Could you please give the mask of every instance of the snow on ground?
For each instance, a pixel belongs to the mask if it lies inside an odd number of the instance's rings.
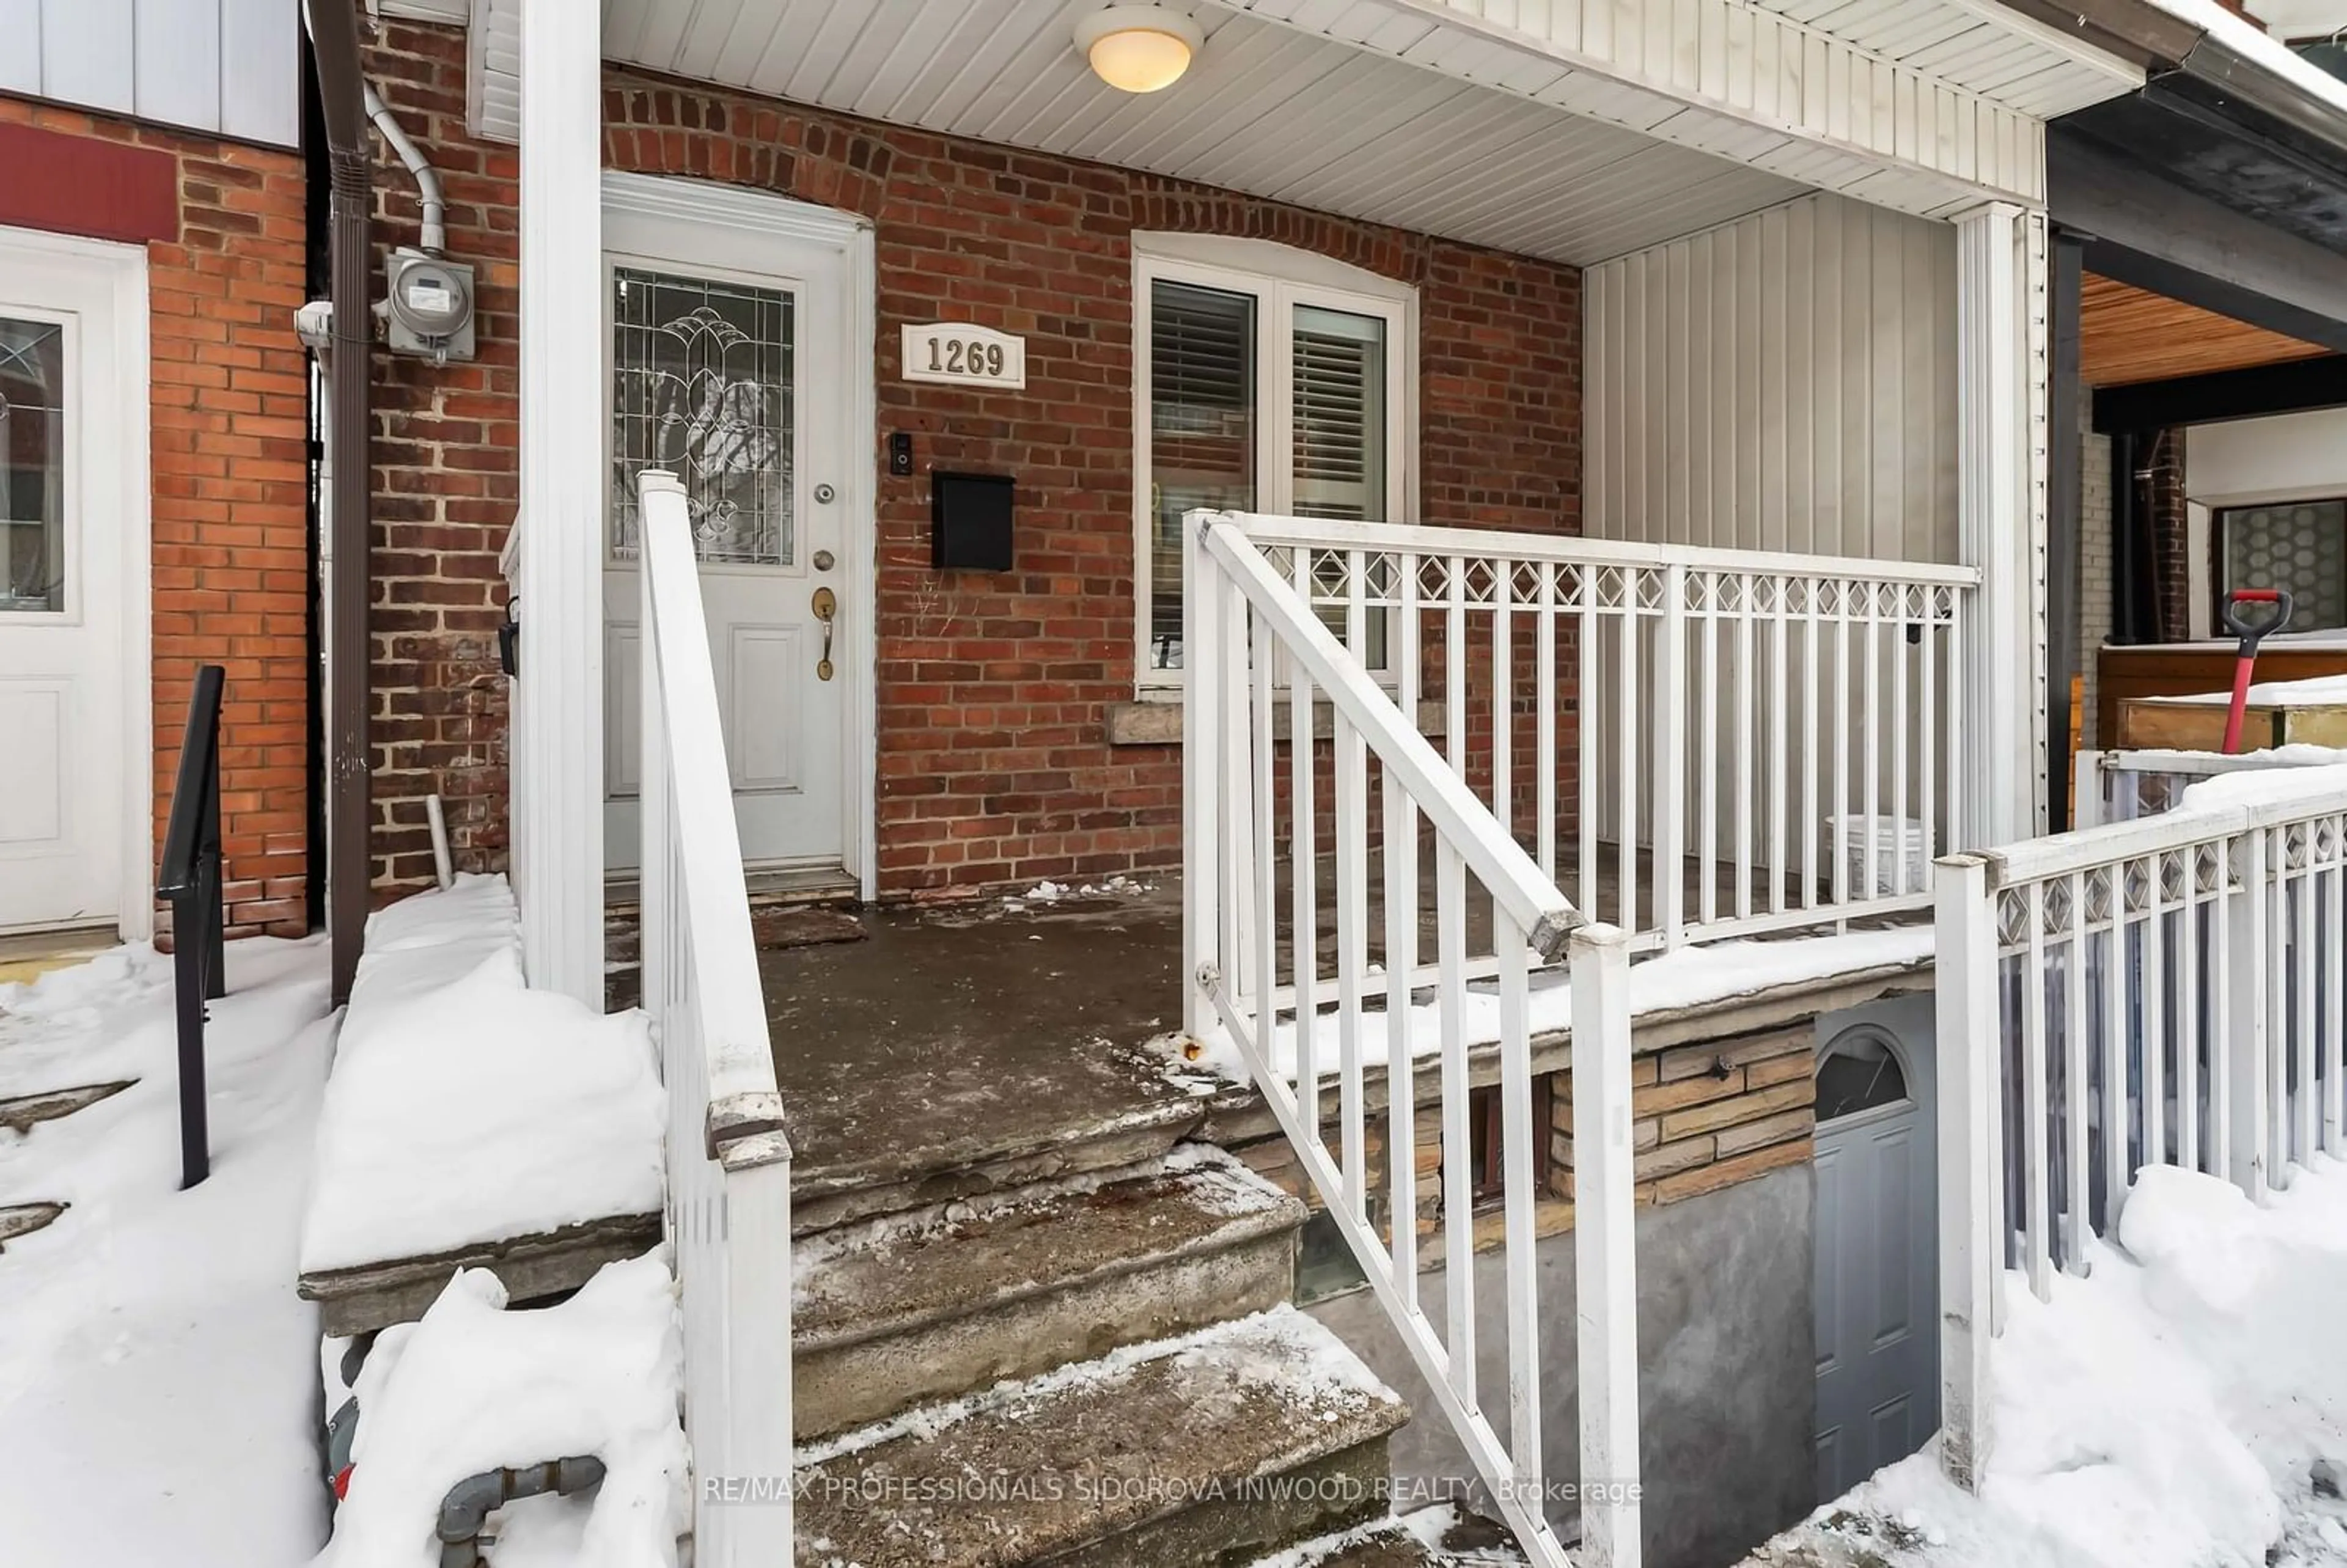
[[[1007,912],[1023,912],[1031,906],[1048,907],[1069,899],[1093,900],[1139,897],[1153,890],[1153,886],[1122,875],[1115,875],[1100,883],[1071,884],[1045,880],[1022,892],[1004,896],[999,902]]]
[[[664,1106],[647,1023],[641,1011],[601,1015],[569,995],[524,988],[512,897],[502,877],[466,876],[450,889],[413,896],[374,917],[319,1123],[314,1191],[302,1237],[301,1266],[307,1272],[446,1252],[474,1243],[549,1231],[565,1225],[661,1209]]]
[[[384,1329],[358,1378],[359,1419],[348,1493],[317,1568],[433,1568],[438,1560],[433,1528],[441,1501],[454,1483],[483,1471],[589,1454],[604,1460],[607,1474],[597,1488],[574,1497],[526,1499],[492,1517],[496,1568],[670,1568],[688,1517],[685,1439],[677,1419],[682,1366],[673,1283],[659,1254],[605,1266],[569,1300],[550,1308],[507,1312],[502,1286],[484,1269],[456,1275],[419,1323]]]
[[[227,947],[229,996],[212,1004],[207,1050],[213,1173],[204,1184],[181,1194],[170,959],[143,947],[123,948],[26,985],[0,986],[0,1098],[135,1076],[128,1091],[20,1136],[0,1132],[0,1205],[55,1199],[72,1205],[51,1227],[9,1243],[0,1256],[0,1560],[10,1568],[275,1568],[305,1561],[323,1537],[326,1497],[318,1475],[316,1313],[294,1296],[294,1253],[314,1108],[332,1045],[325,948],[254,938]]]
[[[1757,1561],[1787,1563],[1879,1563],[1924,1568],[2332,1568],[2347,1563],[2347,1164],[2324,1159],[2262,1208],[2216,1179],[2167,1166],[2141,1172],[2122,1216],[2119,1246],[2096,1245],[2088,1277],[2056,1276],[2051,1303],[2039,1303],[2018,1276],[2008,1276],[2009,1320],[1993,1347],[1993,1412],[1987,1474],[1979,1498],[1960,1493],[1938,1471],[1936,1446],[1887,1469],[1775,1543]]]
[[[1929,924],[1809,938],[1718,942],[1645,958],[1633,963],[1629,987],[1634,1015],[1714,1004],[1775,987],[1881,968],[1911,967],[1932,959],[1935,934]],[[1572,1027],[1572,987],[1563,966],[1533,975],[1527,1003],[1533,1034],[1564,1031]],[[1500,1000],[1495,982],[1479,981],[1470,985],[1460,1017],[1463,1040],[1471,1047],[1499,1040]],[[1411,1007],[1409,1023],[1413,1057],[1435,1056],[1441,1049],[1441,1014],[1437,999],[1421,991]],[[1363,988],[1371,1004],[1365,1052],[1377,1063],[1387,1058],[1383,968],[1372,965]],[[1237,1081],[1247,1077],[1238,1049],[1218,1030],[1198,1061]],[[1296,1024],[1287,1017],[1272,1030],[1273,1070],[1292,1081],[1296,1072]],[[1323,1012],[1313,1030],[1321,1074],[1335,1071],[1337,1048],[1336,1019]],[[1334,988],[1323,982],[1323,998],[1332,996]]]

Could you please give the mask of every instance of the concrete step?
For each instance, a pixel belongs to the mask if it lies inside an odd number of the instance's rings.
[[[794,1422],[803,1438],[872,1422],[897,1410],[1089,1359],[1119,1347],[1163,1338],[1274,1307],[1291,1296],[1296,1230],[1307,1217],[1306,1207],[1213,1145],[1184,1145],[1167,1157],[1109,1175],[1062,1180],[825,1231],[799,1243],[794,1252]]]
[[[1238,1563],[1374,1518],[1384,1510],[1388,1439],[1409,1412],[1327,1329],[1289,1306],[1181,1337],[1135,1348],[948,1405],[930,1406],[803,1450],[796,1522],[800,1561],[836,1568],[995,1568],[1045,1562],[1071,1568],[1194,1568]]]
[[[1094,1042],[1081,1049],[1089,1059],[1062,1077],[1037,1077],[1014,1103],[1002,1103],[1002,1084],[986,1085],[984,1114],[974,1114],[962,1088],[922,1075],[907,1080],[875,1080],[897,1096],[887,1116],[887,1132],[829,1105],[811,1104],[794,1124],[793,1233],[802,1237],[857,1221],[902,1214],[1046,1181],[1120,1170],[1165,1154],[1197,1130],[1205,1114],[1201,1098],[1156,1076],[1156,1062]],[[846,1137],[826,1118],[856,1131],[866,1143],[854,1151],[835,1146]],[[813,1150],[802,1173],[796,1153],[802,1122]],[[1109,1080],[1112,1087],[1103,1093],[1097,1083],[1071,1079]]]
[[[1523,1568],[1526,1560],[1502,1528],[1443,1504],[1409,1516],[1382,1519],[1296,1545],[1256,1561],[1249,1568]]]
[[[1419,1540],[1400,1521],[1389,1519],[1319,1538],[1257,1560],[1249,1568],[1448,1568],[1449,1561]]]

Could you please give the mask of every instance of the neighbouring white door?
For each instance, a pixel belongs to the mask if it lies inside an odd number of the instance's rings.
[[[1817,1340],[1817,1483],[1819,1501],[1840,1495],[1881,1468],[1917,1451],[1938,1428],[1937,1247],[1932,1013],[1930,998],[1920,998],[1859,1009],[1821,1021],[1816,1112],[1815,1312]]]
[[[722,220],[607,205],[606,719],[607,866],[623,876],[640,864],[640,620],[635,477],[649,467],[677,472],[686,487],[744,863],[755,869],[843,882],[850,845],[848,729],[858,668],[847,655],[846,623],[866,609],[849,601],[850,464],[871,460],[850,436],[847,253],[838,245],[757,222],[757,198],[736,197]]]
[[[144,298],[144,251],[0,230],[0,931],[117,924],[127,915],[125,884],[144,867],[128,863],[131,681],[146,682],[147,671],[127,669],[126,634],[131,584],[147,580],[128,558],[145,548],[144,372],[137,353],[144,339],[124,300]]]

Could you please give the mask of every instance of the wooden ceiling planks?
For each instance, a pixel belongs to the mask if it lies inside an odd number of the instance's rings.
[[[2119,385],[2275,364],[2324,354],[2324,348],[2089,272],[2084,277],[2081,318],[2081,377],[2090,386]]]

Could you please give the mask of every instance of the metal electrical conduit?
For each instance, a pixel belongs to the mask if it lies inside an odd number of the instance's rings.
[[[435,258],[446,253],[445,198],[439,175],[387,108],[371,84],[362,84],[363,107],[374,127],[415,180],[422,210],[420,249]]]

